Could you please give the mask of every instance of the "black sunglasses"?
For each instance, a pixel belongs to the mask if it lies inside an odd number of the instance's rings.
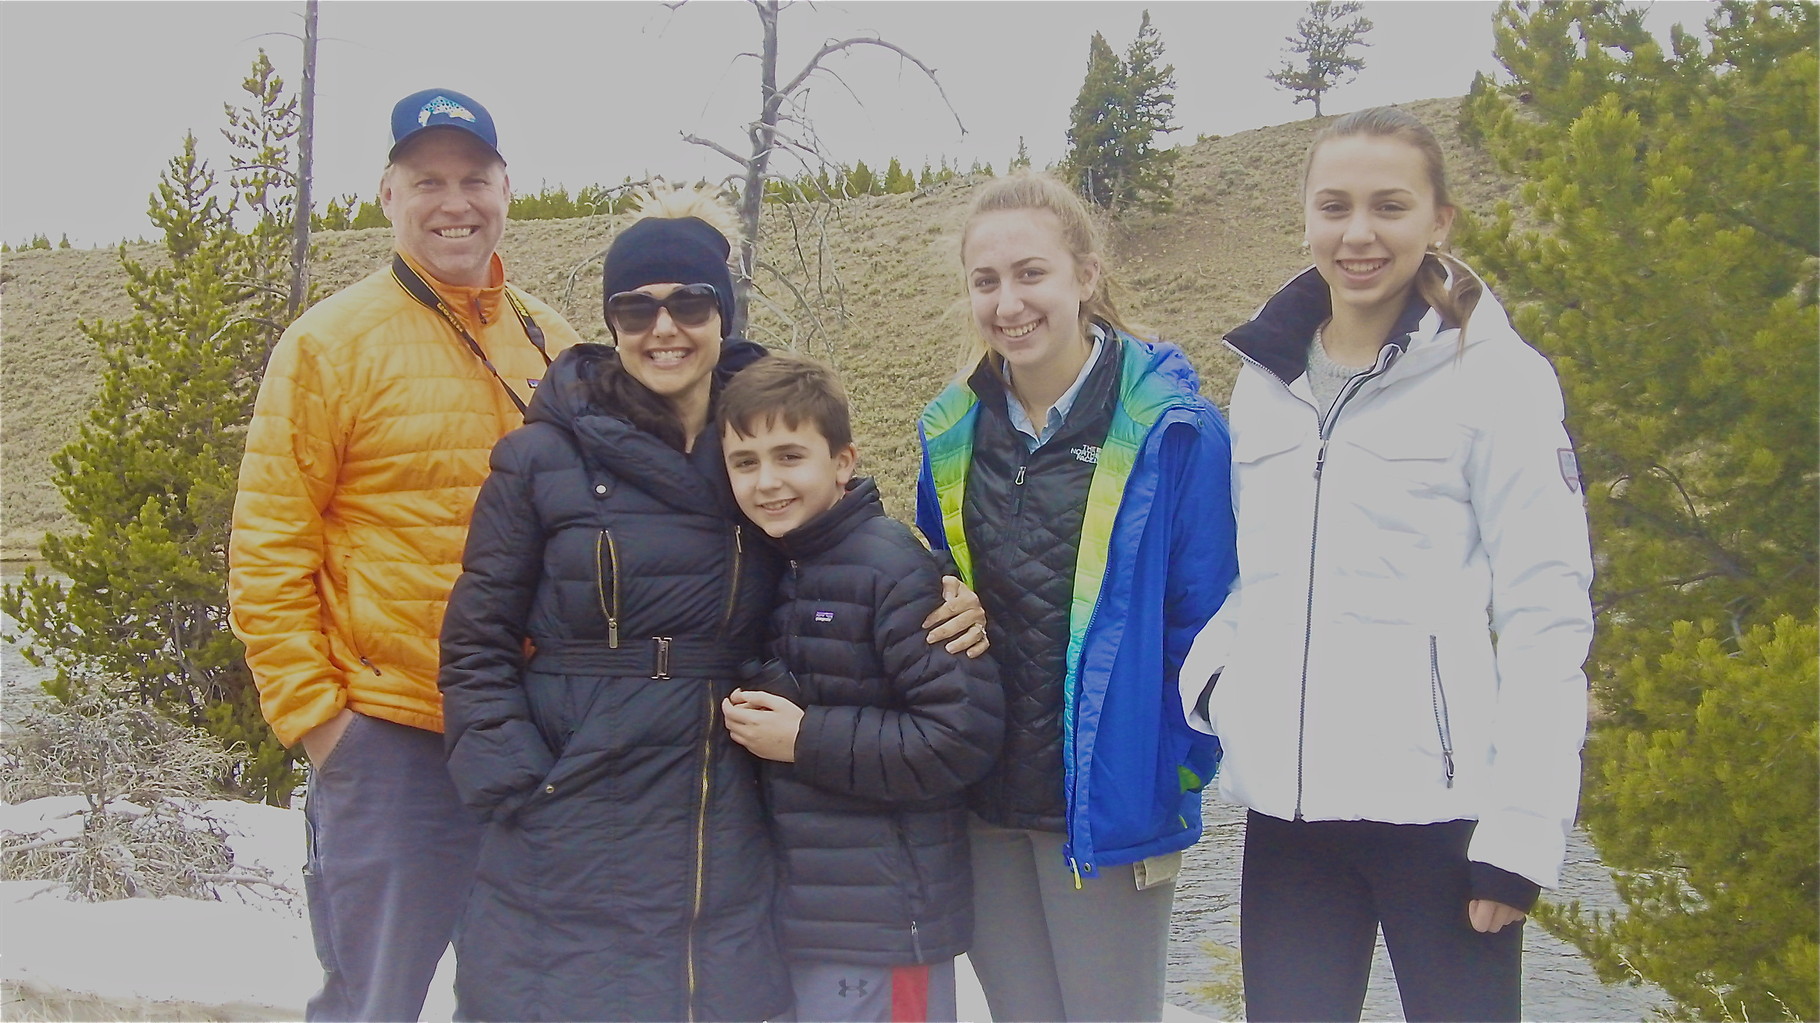
[[[719,309],[718,293],[714,286],[706,283],[682,285],[661,300],[643,292],[631,291],[613,294],[605,301],[605,312],[608,323],[617,332],[640,334],[653,328],[660,309],[667,310],[675,324],[682,327],[696,327],[706,324]]]

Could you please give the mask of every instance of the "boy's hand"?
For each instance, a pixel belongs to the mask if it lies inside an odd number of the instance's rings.
[[[931,645],[947,641],[946,650],[951,653],[964,653],[972,659],[985,654],[990,646],[985,627],[986,615],[977,595],[956,576],[942,576],[944,602],[923,621],[922,627],[929,632],[925,641]]]
[[[755,755],[768,760],[790,763],[795,761],[794,745],[803,719],[803,710],[788,699],[760,690],[737,689],[723,703],[722,710],[730,736]]]

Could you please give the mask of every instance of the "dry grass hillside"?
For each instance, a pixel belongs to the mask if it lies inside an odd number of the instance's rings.
[[[1204,391],[1224,404],[1238,367],[1219,339],[1302,264],[1296,192],[1303,154],[1322,118],[1260,129],[1186,146],[1178,163],[1176,208],[1168,214],[1130,216],[1110,229],[1110,261],[1128,318],[1183,346],[1202,374]],[[823,311],[840,325],[833,349],[812,352],[835,360],[847,376],[855,410],[855,428],[867,471],[877,475],[893,513],[907,515],[915,469],[915,416],[951,373],[962,338],[960,322],[948,314],[962,294],[956,246],[973,181],[954,181],[920,193],[862,198],[842,203],[819,245],[802,244],[810,262],[844,298],[838,310]],[[97,366],[77,321],[126,316],[123,278],[114,251],[54,250],[6,254],[0,273],[0,555],[31,556],[43,531],[70,527],[51,481],[50,457],[77,434],[93,391]],[[587,340],[607,340],[600,307],[599,254],[622,223],[610,218],[512,223],[501,246],[514,282],[561,309]],[[1461,144],[1456,131],[1458,99],[1434,99],[1408,105],[1442,137],[1456,200],[1468,212],[1483,213],[1515,191],[1484,154]],[[313,277],[325,295],[382,265],[389,251],[390,232],[379,229],[319,235]],[[781,261],[790,250],[791,229],[782,210],[771,210],[765,232],[769,255]],[[773,344],[789,340],[790,325],[762,311],[753,323],[753,337]],[[155,246],[133,247],[136,259],[157,259]]]

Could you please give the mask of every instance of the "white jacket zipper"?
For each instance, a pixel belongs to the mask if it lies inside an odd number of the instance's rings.
[[[1304,645],[1299,685],[1296,787],[1294,820],[1302,821],[1305,772],[1305,750],[1308,671],[1311,658],[1313,613],[1319,528],[1319,513],[1323,473],[1328,445],[1341,410],[1369,380],[1386,373],[1403,351],[1401,345],[1391,344],[1380,365],[1350,377],[1336,398],[1319,430],[1321,441],[1313,471],[1315,490],[1312,508],[1308,581],[1305,606]],[[1287,388],[1289,384],[1250,356],[1229,344],[1242,357]],[[1318,417],[1320,410],[1309,404]]]
[[[1438,665],[1438,641],[1436,636],[1429,635],[1429,649],[1431,668],[1431,700],[1443,756],[1446,785],[1450,789],[1454,786],[1455,768],[1449,715],[1444,687]]]

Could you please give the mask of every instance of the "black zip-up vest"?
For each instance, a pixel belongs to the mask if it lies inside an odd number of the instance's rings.
[[[998,375],[982,366],[969,381],[981,401],[963,505],[963,527],[974,555],[975,587],[989,618],[989,634],[1006,697],[1006,731],[1002,754],[991,772],[972,788],[971,807],[987,821],[1005,827],[1060,832],[1066,829],[1063,757],[1063,694],[1073,581],[1089,486],[1117,401],[1121,359],[1120,342],[1114,336],[1102,341],[1101,353],[1058,432],[1029,455],[1007,412],[1008,394]]]

